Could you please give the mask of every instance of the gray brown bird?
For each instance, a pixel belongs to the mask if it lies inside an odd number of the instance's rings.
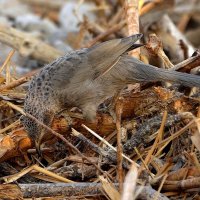
[[[127,52],[140,46],[142,46],[134,43],[141,38],[143,34],[138,34],[132,36],[120,39],[116,39],[101,43],[90,48],[84,48],[80,50],[74,51],[59,58],[44,67],[39,74],[34,77],[30,84],[28,92],[25,101],[24,110],[35,117],[40,121],[49,126],[51,125],[53,118],[57,112],[67,107],[77,107],[81,109],[84,117],[87,119],[91,120],[95,119],[98,106],[106,99],[113,96],[128,84],[133,83],[139,83],[157,81],[177,82],[187,86],[195,86],[200,87],[200,77],[194,75],[161,69],[144,63],[128,55]],[[35,140],[36,148],[39,148],[41,142],[45,132],[35,121],[27,117],[23,117],[22,122],[29,134],[29,135],[34,142]]]

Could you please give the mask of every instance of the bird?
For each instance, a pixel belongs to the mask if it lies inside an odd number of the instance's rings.
[[[81,109],[84,118],[90,121],[94,121],[96,117],[96,112],[99,105],[107,99],[114,96],[128,84],[139,83],[145,83],[157,81],[175,82],[191,87],[195,86],[200,88],[200,77],[196,75],[167,70],[143,63],[143,62],[129,55],[128,52],[143,45],[135,42],[140,40],[143,35],[141,34],[136,34],[131,36],[123,38],[110,40],[93,46],[89,48],[84,48],[70,52],[43,67],[41,70],[32,80],[25,98],[24,107],[24,112],[33,116],[46,125],[50,127],[56,112],[57,113],[64,108],[75,107]],[[36,149],[39,151],[42,142],[48,132],[35,121],[27,116],[22,116],[21,121],[35,145]]]

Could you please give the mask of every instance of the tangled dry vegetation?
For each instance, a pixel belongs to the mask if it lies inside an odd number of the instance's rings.
[[[24,57],[47,63],[60,56],[64,53],[37,37],[26,32],[4,24],[0,26],[0,41],[14,49],[5,58],[1,56],[0,60],[5,60],[0,69],[0,138],[0,167],[1,183],[7,183],[0,185],[0,199],[19,199],[35,197],[50,197],[47,199],[121,199],[125,200],[134,199],[200,199],[199,193],[200,183],[200,162],[199,158],[200,144],[200,129],[199,88],[188,88],[181,85],[165,83],[158,83],[129,85],[121,94],[116,104],[116,124],[105,109],[109,104],[109,99],[100,106],[95,123],[89,123],[82,118],[81,111],[76,109],[68,111],[70,118],[63,112],[57,115],[51,127],[47,127],[50,137],[42,145],[42,157],[38,156],[35,149],[26,132],[20,123],[20,116],[25,114],[22,109],[28,81],[39,71],[33,70],[20,76],[16,74],[12,57],[17,52]],[[130,54],[155,66],[199,75],[200,53],[194,49],[200,47],[200,42],[198,33],[200,21],[200,3],[192,0],[190,7],[187,1],[142,0],[138,1],[130,0],[121,1],[95,0],[90,12],[96,15],[95,22],[85,15],[79,22],[78,31],[67,35],[65,42],[69,44],[75,49],[86,47],[109,39],[128,36],[140,32],[144,34],[143,46],[139,51],[135,51]],[[19,0],[19,4],[24,4],[32,8],[32,12],[43,18],[47,18],[58,25],[58,13],[66,2],[49,0],[47,5],[46,0]],[[76,15],[79,15],[79,9],[86,1],[77,2]]]

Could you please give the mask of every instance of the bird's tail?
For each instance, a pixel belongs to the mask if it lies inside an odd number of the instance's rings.
[[[151,65],[147,65],[140,61],[131,57],[127,56],[127,57],[122,58],[120,62],[119,67],[122,66],[123,68],[122,70],[118,69],[123,73],[127,73],[123,75],[126,76],[130,82],[147,82],[162,81],[179,83],[185,86],[194,87],[200,87],[200,76],[174,71],[158,68]],[[127,68],[126,69],[126,70],[123,69]]]

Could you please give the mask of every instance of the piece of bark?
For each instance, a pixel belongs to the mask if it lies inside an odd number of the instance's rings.
[[[62,56],[62,52],[61,52],[48,44],[36,38],[30,34],[24,32],[5,25],[0,25],[0,42],[1,42],[17,50],[21,55],[25,57],[29,56],[34,59],[48,63],[57,58],[61,56]]]
[[[173,67],[168,70],[173,70],[182,72],[186,72],[189,73],[190,71],[196,67],[200,66],[200,53],[197,49],[197,51],[195,51],[194,55],[195,53],[195,55],[179,63]]]
[[[151,134],[157,131],[159,128],[162,121],[162,120],[161,116],[156,116],[149,119],[144,122],[143,122],[142,126],[138,128],[138,129],[132,136],[124,145],[123,148],[125,153],[130,153],[133,151],[134,147],[138,147],[138,145],[142,144],[144,145],[148,143],[149,142],[148,140],[149,134]],[[168,115],[167,120],[165,124],[165,128],[171,128],[173,124],[179,123],[182,120],[180,115]]]
[[[52,184],[19,184],[20,189],[21,188],[23,195],[24,198],[41,197],[51,197],[60,196],[71,197],[75,196],[92,195],[103,195],[101,191],[103,190],[102,185],[103,184],[97,183],[76,183],[72,184],[56,183],[55,184],[51,183]],[[140,192],[137,197],[137,199],[139,199],[152,200],[155,195],[156,195],[157,191],[152,188],[151,186],[136,186],[136,193],[139,189]],[[166,196],[160,193],[159,192],[157,200],[169,200]],[[119,184],[115,184],[116,187]]]
[[[57,175],[58,174],[63,177],[71,179],[71,178],[76,180],[77,179],[84,180],[85,178],[88,179],[96,176],[97,174],[96,168],[92,165],[89,165],[81,163],[73,163],[67,166],[64,166],[59,168],[54,171]]]
[[[162,188],[163,191],[176,191],[183,192],[183,190],[193,189],[198,188],[199,190],[200,186],[200,177],[193,177],[188,179],[177,181],[165,181],[165,182]]]

